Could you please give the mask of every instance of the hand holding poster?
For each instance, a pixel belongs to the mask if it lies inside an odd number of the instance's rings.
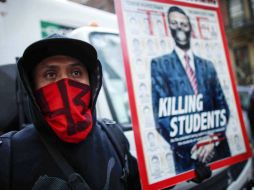
[[[251,153],[245,129],[237,96],[224,33],[218,5],[214,0],[209,4],[187,1],[171,1],[159,0],[155,1],[135,0],[116,1],[120,28],[128,86],[132,114],[132,118],[143,189],[161,189],[195,177],[193,169],[201,162],[210,165],[211,169],[215,169],[238,162],[249,157]]]

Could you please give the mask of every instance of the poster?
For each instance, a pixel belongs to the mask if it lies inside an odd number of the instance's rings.
[[[206,1],[177,0],[173,1],[159,0],[123,0],[115,1],[120,31],[129,97],[131,106],[132,121],[138,157],[139,168],[143,189],[161,189],[195,177],[194,168],[198,162],[203,162],[209,165],[212,170],[239,162],[251,156],[251,151],[244,125],[236,89],[220,12],[217,1]]]

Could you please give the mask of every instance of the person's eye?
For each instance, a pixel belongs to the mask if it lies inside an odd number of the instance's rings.
[[[81,76],[82,74],[83,73],[79,70],[73,70],[71,74],[72,76],[72,77],[76,78]]]
[[[187,23],[182,23],[181,26],[183,29],[188,30],[189,28],[189,24]]]
[[[47,80],[51,80],[56,78],[56,72],[52,71],[47,71],[44,76]]]
[[[170,23],[170,24],[172,27],[176,27],[177,26],[177,22],[175,20],[171,20]]]

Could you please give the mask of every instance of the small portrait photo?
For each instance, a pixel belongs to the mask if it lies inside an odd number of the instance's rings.
[[[135,72],[140,80],[143,80],[146,76],[147,71],[147,67],[145,62],[145,58],[144,60],[140,55],[139,53],[139,55],[135,54],[137,55],[135,58],[135,55],[133,60],[134,64],[133,65],[135,69]]]
[[[150,106],[146,105],[144,107],[143,105],[142,111],[144,115],[147,115],[151,113],[151,110]]]
[[[167,169],[168,173],[172,174],[173,176],[175,173],[175,171],[173,157],[173,153],[171,152],[166,152],[165,155],[165,160],[166,164],[165,165]]]
[[[166,32],[164,27],[164,23],[163,23],[162,19],[159,19],[159,18],[155,20],[154,25],[154,30],[155,30],[157,35],[161,37],[162,37],[166,36]]]
[[[238,152],[244,151],[242,149],[241,141],[240,138],[238,134],[235,134],[234,137],[234,141],[235,147],[237,151]]]
[[[154,131],[150,131],[146,134],[146,138],[148,149],[153,149],[154,150],[155,149],[157,145],[157,141],[156,136]]]
[[[147,86],[144,82],[141,82],[138,87],[138,91],[139,97],[142,103],[148,103],[149,99],[149,92]]]
[[[138,66],[140,66],[144,64],[141,58],[137,58],[136,61],[135,65]]]
[[[161,39],[160,42],[160,47],[162,51],[165,51],[167,49],[167,45],[165,40],[163,39]]]
[[[135,38],[133,38],[132,43],[133,54],[134,53],[139,54],[141,50],[141,43],[139,39]]]
[[[154,53],[155,52],[155,48],[156,46],[155,41],[153,41],[150,37],[148,40],[147,38],[146,45],[146,46],[148,54]]]
[[[143,33],[146,35],[150,35],[149,21],[147,17],[146,17],[145,18],[144,17],[142,21],[142,25]]]
[[[131,35],[135,35],[139,34],[139,25],[138,21],[134,16],[130,16],[128,20],[131,33],[133,34]]]
[[[154,178],[161,177],[161,163],[160,159],[158,155],[152,155],[150,158],[150,164],[151,174]]]

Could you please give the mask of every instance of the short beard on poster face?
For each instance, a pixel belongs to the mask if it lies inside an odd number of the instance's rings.
[[[175,42],[178,47],[184,50],[186,50],[190,49],[190,43],[191,33],[191,29],[187,31],[185,31],[182,29],[178,27],[179,28],[174,29],[170,28],[171,34],[174,39]]]

